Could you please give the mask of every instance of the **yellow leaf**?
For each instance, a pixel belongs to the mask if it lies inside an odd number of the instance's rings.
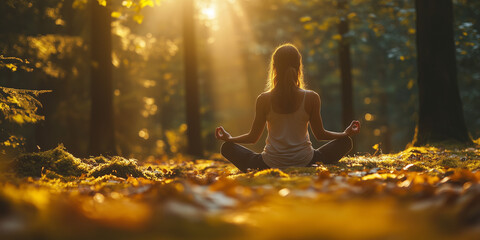
[[[23,116],[19,114],[15,114],[12,118],[13,121],[21,125],[22,124],[25,122]]]
[[[151,0],[141,0],[140,5],[141,8],[143,8],[147,6],[153,7],[154,5],[153,1]]]
[[[133,3],[131,0],[126,0],[122,2],[122,6],[124,6],[128,8],[132,7]]]
[[[313,30],[314,26],[314,24],[312,23],[308,23],[304,25],[304,29],[307,30]]]
[[[302,17],[300,18],[300,22],[306,22],[311,21],[311,17],[307,16]]]
[[[145,16],[138,14],[133,16],[133,20],[135,21],[139,24],[141,24],[143,21],[144,17]]]
[[[5,111],[9,110],[10,108],[7,104],[3,103],[0,103],[0,110]]]
[[[352,12],[353,13],[349,13],[347,16],[348,19],[352,19],[356,17],[358,15],[356,13]]]
[[[370,174],[363,177],[362,176],[362,180],[373,180],[377,179],[381,180],[386,179],[390,179],[388,178],[394,179],[398,176],[397,175],[392,173],[384,173],[382,174],[376,173],[372,174]]]
[[[413,89],[412,88],[414,85],[414,80],[412,79],[410,79],[407,85],[408,90],[409,89]]]
[[[341,40],[342,38],[343,37],[339,34],[335,34],[332,38],[334,40]]]
[[[10,69],[14,72],[17,70],[17,66],[13,64],[9,63],[5,65],[6,67]]]
[[[75,0],[72,5],[73,8],[76,9],[84,9],[87,3],[87,0]]]
[[[376,144],[372,146],[373,149],[378,150],[379,148],[379,144]]]
[[[115,11],[111,13],[111,15],[113,18],[117,18],[121,17],[121,13],[117,11]]]
[[[107,1],[105,0],[98,0],[99,5],[104,6],[108,5],[107,4]]]
[[[12,97],[8,97],[8,102],[10,103],[19,105],[20,102],[19,101],[15,96],[10,96]]]

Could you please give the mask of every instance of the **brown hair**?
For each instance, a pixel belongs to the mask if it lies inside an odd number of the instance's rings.
[[[283,109],[289,110],[293,110],[295,106],[295,90],[298,88],[305,89],[305,84],[303,78],[303,71],[302,56],[296,47],[292,44],[287,43],[277,47],[271,57],[269,72],[269,78],[268,78],[266,90],[274,93],[276,103],[280,103]]]

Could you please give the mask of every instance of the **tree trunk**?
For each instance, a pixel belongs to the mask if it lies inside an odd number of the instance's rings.
[[[349,30],[349,25],[347,16],[346,11],[346,0],[338,0],[337,4],[337,8],[340,14],[340,20],[338,24],[338,34],[342,37],[339,41],[339,62],[341,77],[341,85],[342,107],[342,119],[343,127],[345,128],[349,126],[354,117],[353,104],[352,80],[351,69],[351,64],[350,45],[349,40],[346,36]]]
[[[115,154],[113,114],[112,58],[111,27],[111,14],[108,7],[100,6],[96,0],[90,0],[91,12],[91,41],[90,45],[91,49],[91,110],[90,133],[90,140],[89,153],[93,155],[104,154]]]
[[[195,41],[195,34],[194,19],[195,9],[193,0],[184,0],[183,13],[183,31],[185,72],[186,102],[186,120],[187,124],[188,152],[189,154],[200,157],[203,156],[203,148],[202,144],[200,120],[199,107],[199,96],[198,92],[199,88],[197,73],[196,48]]]
[[[451,0],[415,0],[416,10],[417,56],[419,99],[419,117],[413,142],[413,145],[418,146],[448,140],[456,140],[463,143],[470,143],[472,142],[465,124],[460,96],[457,81],[457,76],[453,27],[453,9]]]
[[[348,127],[354,118],[353,101],[352,79],[351,70],[350,38],[345,35],[349,32],[349,24],[347,16],[346,0],[337,0],[337,9],[339,13],[338,33],[341,37],[339,41],[338,51],[339,57],[339,61],[341,80],[341,92],[342,114],[342,123],[344,128]],[[356,152],[356,145],[354,145],[351,153]]]

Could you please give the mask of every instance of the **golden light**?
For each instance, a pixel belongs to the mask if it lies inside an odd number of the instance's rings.
[[[130,0],[126,1],[126,0],[122,2],[122,6],[124,6],[128,8],[130,8],[133,4],[134,3]]]
[[[213,103],[211,107],[215,112],[215,118],[219,125],[221,122],[225,128],[232,132],[238,132],[243,131],[251,126],[249,126],[254,114],[251,107],[255,104],[256,93],[262,91],[264,87],[263,82],[254,81],[253,79],[263,79],[267,67],[262,56],[244,43],[257,43],[248,14],[246,14],[240,1],[232,0],[213,0],[203,3],[198,2],[199,19],[204,21],[202,22],[208,31],[206,36],[207,43],[205,51],[209,54],[208,64],[211,75],[212,85],[212,94],[218,100]],[[214,20],[209,18],[214,16]],[[242,43],[238,45],[234,43]],[[238,116],[233,118],[230,116]]]
[[[375,136],[380,136],[381,132],[381,130],[377,128],[377,129],[374,130],[373,133]]]
[[[165,146],[165,142],[162,140],[157,140],[156,143],[157,148],[159,148],[163,149]]]
[[[203,7],[200,12],[206,19],[211,20],[215,19],[217,17],[215,5],[211,5],[207,7]]]
[[[149,134],[147,129],[145,128],[144,128],[140,130],[138,134],[139,136],[140,137],[146,140],[149,139]]]
[[[222,8],[222,3],[218,1],[198,1],[197,3],[198,15],[198,19],[201,25],[202,25],[206,26],[209,30],[213,31],[217,31],[220,27],[219,18],[223,18],[220,14],[220,8]]]
[[[368,113],[366,113],[364,117],[366,121],[373,121],[374,117],[372,114]]]
[[[364,103],[368,105],[369,104],[371,103],[371,98],[367,97],[365,98],[364,99]]]
[[[278,192],[280,196],[284,197],[288,195],[289,193],[290,195],[290,190],[286,188],[282,188],[284,189],[279,190],[279,192]]]

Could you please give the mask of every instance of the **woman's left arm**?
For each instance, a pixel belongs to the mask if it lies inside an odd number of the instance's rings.
[[[222,127],[217,127],[215,134],[217,139],[237,143],[244,143],[251,144],[256,143],[262,134],[266,123],[266,100],[264,95],[260,94],[257,98],[256,103],[256,107],[255,116],[250,131],[247,133],[239,136],[233,137]]]

